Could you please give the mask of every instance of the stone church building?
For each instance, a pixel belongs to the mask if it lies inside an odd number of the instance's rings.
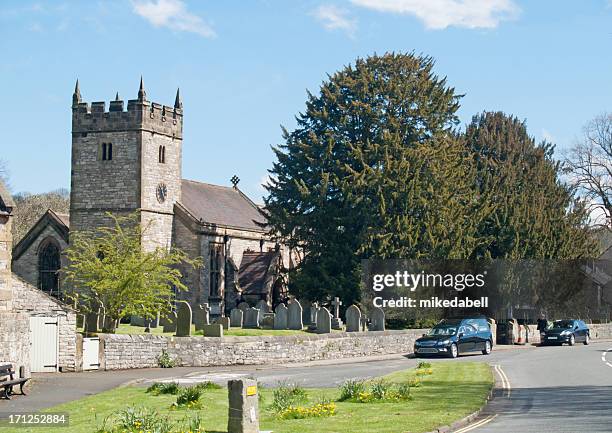
[[[208,302],[212,317],[226,313],[243,300],[253,304],[263,299],[272,307],[287,295],[283,271],[293,265],[290,251],[270,240],[265,227],[265,219],[258,206],[238,188],[239,178],[232,177],[232,186],[220,186],[182,178],[183,106],[178,90],[173,107],[149,101],[141,79],[137,99],[127,101],[127,108],[117,94],[107,109],[105,102],[83,102],[77,80],[72,102],[72,146],[70,215],[62,215],[49,210],[13,249],[13,272],[44,291],[56,295],[62,290],[58,272],[64,264],[62,253],[69,243],[70,232],[88,230],[108,223],[107,211],[121,216],[140,210],[142,226],[147,228],[141,241],[144,249],[178,247],[193,257],[202,257],[204,265],[198,269],[182,269],[185,281],[190,290],[178,296],[190,301],[193,306]]]

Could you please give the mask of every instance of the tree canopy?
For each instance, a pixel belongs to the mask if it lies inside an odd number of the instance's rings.
[[[171,309],[176,292],[188,290],[181,280],[182,276],[176,265],[187,264],[195,267],[200,265],[200,260],[190,258],[179,249],[158,248],[152,251],[145,251],[141,246],[142,235],[149,228],[141,226],[138,212],[125,217],[119,217],[109,214],[115,224],[107,227],[103,226],[89,232],[71,232],[71,242],[65,252],[69,263],[65,271],[66,280],[70,289],[68,296],[77,300],[79,305],[86,310],[93,306],[102,304],[105,309],[105,314],[116,322],[121,318],[128,315],[138,315],[152,320],[159,313],[165,316]]]
[[[272,233],[291,246],[304,250],[304,259],[290,280],[294,295],[321,300],[331,296],[341,296],[350,303],[358,298],[360,260],[366,258],[409,258],[436,259],[501,257],[506,258],[546,257],[557,258],[585,257],[591,247],[586,228],[584,210],[568,188],[559,181],[559,167],[552,157],[553,146],[545,143],[538,145],[528,135],[524,124],[502,113],[488,113],[475,117],[464,134],[457,130],[460,95],[433,71],[434,59],[425,56],[393,53],[361,59],[328,77],[317,94],[308,93],[305,112],[297,115],[297,126],[293,131],[283,130],[284,142],[273,149],[277,158],[271,170],[265,208]]]

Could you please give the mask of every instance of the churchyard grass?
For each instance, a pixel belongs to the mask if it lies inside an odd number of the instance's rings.
[[[340,392],[339,388],[319,389],[306,389],[307,399],[303,406],[312,406],[324,400],[335,402],[336,415],[318,418],[294,419],[280,419],[272,408],[274,400],[274,389],[261,388],[262,398],[260,405],[262,430],[272,430],[276,433],[297,433],[310,432],[329,433],[343,431],[354,433],[395,433],[407,431],[414,433],[430,431],[439,426],[451,423],[480,408],[493,384],[493,377],[489,367],[484,363],[462,362],[433,363],[432,374],[421,377],[421,386],[410,389],[411,399],[403,401],[366,403],[339,401]],[[118,388],[93,396],[51,408],[49,412],[68,412],[70,416],[70,428],[53,428],[53,433],[94,433],[108,415],[121,411],[131,406],[144,406],[158,411],[160,415],[176,421],[200,415],[207,432],[226,432],[227,418],[227,389],[207,389],[202,392],[200,409],[170,409],[177,399],[175,395],[154,395],[147,393],[145,387],[126,386]],[[385,375],[384,381],[398,385],[408,383],[415,378],[415,369]],[[40,433],[35,429],[20,428],[2,430],[6,433]]]

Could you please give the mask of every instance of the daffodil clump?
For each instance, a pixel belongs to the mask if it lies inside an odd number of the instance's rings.
[[[336,415],[336,404],[332,402],[325,403],[320,403],[310,407],[296,406],[290,406],[281,412],[278,417],[280,419],[296,419],[315,418],[328,417]]]

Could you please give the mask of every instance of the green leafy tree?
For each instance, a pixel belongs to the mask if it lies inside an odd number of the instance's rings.
[[[304,259],[292,280],[292,292],[315,300],[338,294],[349,302],[358,298],[359,266],[361,258],[413,257],[468,257],[473,253],[478,240],[473,236],[479,221],[473,216],[487,214],[474,194],[473,181],[475,174],[472,160],[454,132],[460,96],[433,72],[434,62],[431,58],[412,54],[386,54],[362,59],[329,77],[316,96],[309,93],[305,112],[297,117],[298,127],[292,132],[284,131],[285,143],[274,149],[277,159],[273,166],[265,204],[271,231],[290,245],[304,250]]]
[[[171,310],[176,291],[188,290],[181,280],[182,276],[177,266],[186,264],[195,267],[200,266],[200,259],[191,259],[182,250],[158,248],[152,251],[145,251],[141,246],[141,238],[148,228],[140,225],[140,216],[138,212],[125,217],[118,217],[111,214],[106,214],[114,221],[112,225],[100,227],[93,231],[71,233],[70,245],[65,252],[69,263],[65,271],[69,297],[75,300],[86,310],[99,303],[104,305],[106,315],[117,323],[123,316],[138,315],[152,320],[160,312],[163,316]]]

